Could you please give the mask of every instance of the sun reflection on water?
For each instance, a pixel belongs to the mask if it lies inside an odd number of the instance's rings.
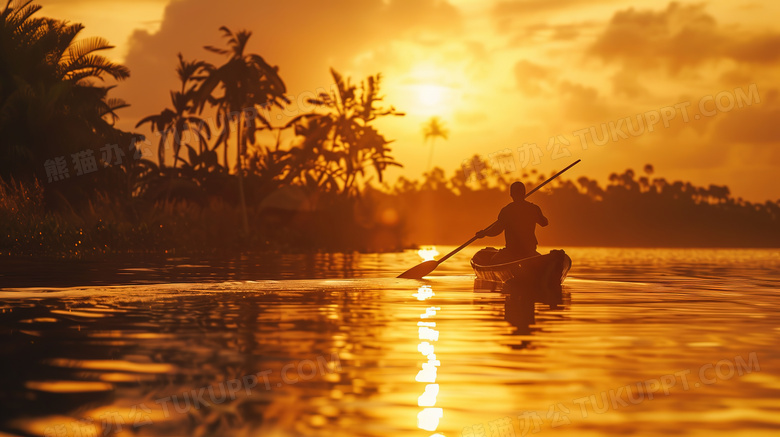
[[[435,246],[423,246],[417,252],[420,257],[425,261],[430,261],[434,260],[437,255],[440,253],[437,251]]]
[[[425,312],[419,316],[424,321],[418,321],[418,336],[421,341],[416,349],[429,360],[422,363],[422,368],[415,377],[415,381],[428,383],[425,387],[424,392],[418,398],[417,406],[424,407],[417,415],[417,427],[427,431],[434,431],[438,428],[439,422],[443,415],[443,409],[434,407],[439,390],[439,384],[435,384],[438,368],[442,364],[437,360],[432,342],[438,341],[439,333],[435,328],[437,322],[430,320],[426,320],[434,317],[441,308],[432,306],[425,309]],[[414,295],[421,302],[435,296],[430,285],[422,285]],[[435,434],[431,437],[434,437],[442,434]]]
[[[535,304],[521,294],[475,291],[468,261],[473,251],[468,248],[448,263],[447,274],[420,282],[398,281],[390,277],[419,261],[416,251],[362,258],[356,269],[339,271],[341,260],[300,269],[303,275],[332,278],[86,288],[0,291],[0,327],[4,330],[0,358],[6,371],[0,379],[0,434],[23,435],[303,435],[452,437],[458,435],[520,435],[528,424],[566,436],[627,434],[764,435],[780,426],[778,419],[767,412],[777,403],[778,281],[780,261],[777,251],[571,249],[577,270],[563,287],[564,305],[554,308]],[[757,353],[761,370],[694,387],[702,367],[709,379],[730,369],[717,363]],[[668,395],[659,390],[654,399],[620,390],[689,370],[689,389],[679,379]],[[251,375],[259,377],[250,395],[240,386],[236,398],[213,403],[208,386],[220,397],[220,385]],[[331,363],[307,381],[310,362],[319,363],[319,356]],[[203,387],[211,405],[193,404]],[[335,279],[346,271],[367,278]],[[572,422],[558,427],[566,415]]]

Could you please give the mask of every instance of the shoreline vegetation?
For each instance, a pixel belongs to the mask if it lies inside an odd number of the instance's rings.
[[[0,255],[64,258],[93,258],[125,254],[234,255],[246,252],[382,252],[414,247],[418,244],[459,244],[493,221],[500,207],[508,202],[507,187],[514,179],[526,182],[529,188],[546,178],[530,167],[507,174],[478,156],[448,177],[443,169],[434,166],[420,181],[400,178],[391,185],[383,178],[386,168],[402,165],[393,158],[389,140],[374,127],[375,119],[405,115],[382,101],[380,74],[355,83],[331,68],[334,88],[309,100],[315,109],[295,117],[283,126],[273,126],[270,115],[291,105],[279,68],[245,49],[252,33],[221,28],[225,46],[204,48],[208,53],[222,57],[221,65],[178,57],[180,88],[171,92],[171,106],[140,121],[136,127],[149,125],[158,138],[156,160],[152,160],[149,137],[116,128],[117,112],[129,104],[111,97],[104,80],[124,81],[131,71],[97,54],[111,46],[101,38],[76,39],[83,26],[35,16],[41,7],[28,1],[9,3],[0,16],[0,220]],[[572,181],[563,176],[529,200],[541,206],[552,226],[538,231],[540,244],[548,246],[694,247],[780,247],[780,200],[756,204],[731,197],[726,186],[698,187],[686,182],[653,177],[654,167],[646,164],[640,177],[632,170],[612,174],[604,187],[584,176]]]

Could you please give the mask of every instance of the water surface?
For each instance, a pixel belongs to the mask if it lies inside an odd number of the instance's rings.
[[[64,275],[66,287],[52,285],[56,275],[40,273],[23,288],[25,275],[7,276],[0,298],[0,430],[13,435],[169,435],[509,436],[534,434],[607,435],[777,435],[780,428],[780,299],[780,251],[768,250],[569,249],[574,265],[564,287],[564,305],[552,308],[497,291],[476,290],[467,261],[476,248],[457,255],[423,281],[393,279],[395,275],[420,261],[415,253],[374,255],[289,257],[270,265],[262,260],[213,261],[170,258],[163,265],[143,263],[103,266],[130,275]]]

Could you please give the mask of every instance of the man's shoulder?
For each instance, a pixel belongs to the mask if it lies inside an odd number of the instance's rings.
[[[533,203],[524,200],[517,202],[513,202],[506,206],[502,212],[507,209],[507,213],[518,215],[525,215],[534,213],[541,212],[541,208],[537,205]]]
[[[511,202],[503,207],[499,213],[499,219],[503,216],[511,215],[515,215],[518,211],[517,205],[514,204],[517,202]]]
[[[514,205],[517,208],[537,208],[539,207],[535,204],[525,200],[520,200],[522,201],[517,201],[513,202],[506,206]]]
[[[535,205],[525,201],[513,201],[502,208],[500,214],[514,214],[521,213],[526,210],[530,208],[539,208]]]

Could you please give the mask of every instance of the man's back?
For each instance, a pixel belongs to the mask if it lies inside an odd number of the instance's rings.
[[[509,251],[520,254],[527,254],[535,252],[537,244],[537,240],[535,234],[535,227],[537,223],[543,226],[547,224],[547,220],[543,215],[540,208],[535,204],[522,200],[514,201],[503,208],[499,215],[498,220],[505,233],[506,246]]]
[[[525,186],[520,182],[514,182],[510,187],[510,192],[513,202],[503,208],[499,214],[498,220],[488,228],[477,232],[476,237],[481,238],[487,236],[496,236],[503,232],[505,233],[506,247],[498,252],[491,260],[495,263],[505,262],[527,257],[537,254],[536,250],[537,242],[535,235],[535,225],[548,226],[548,220],[542,213],[541,209],[536,205],[525,201]]]

